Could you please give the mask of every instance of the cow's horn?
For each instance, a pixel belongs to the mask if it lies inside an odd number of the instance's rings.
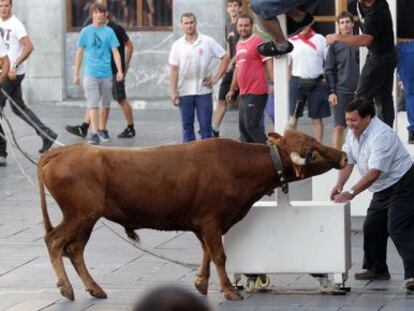
[[[306,163],[306,159],[302,157],[296,152],[291,152],[290,155],[290,157],[293,163],[300,166],[304,166]]]
[[[289,120],[286,127],[287,128],[293,129],[297,129],[298,120],[299,119],[293,116],[289,119]]]

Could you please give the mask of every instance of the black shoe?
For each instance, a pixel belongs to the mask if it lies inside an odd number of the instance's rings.
[[[314,23],[314,19],[312,15],[308,13],[305,13],[305,16],[302,21],[298,22],[297,22],[288,16],[287,21],[287,30],[288,36],[293,36],[297,34],[302,31],[305,27],[310,26]]]
[[[128,127],[126,127],[123,132],[122,132],[116,137],[121,138],[131,138],[135,137],[136,134],[135,129]]]
[[[388,280],[390,279],[390,275],[389,272],[386,272],[378,273],[368,270],[363,271],[358,273],[355,273],[354,276],[355,280]]]
[[[414,291],[414,278],[409,278],[411,279],[407,279],[405,283],[405,287],[407,290]]]
[[[408,144],[414,144],[414,133],[413,131],[409,131],[408,140]]]
[[[68,132],[74,135],[84,138],[87,136],[87,129],[84,129],[82,126],[78,125],[73,126],[67,125],[65,128]]]
[[[220,135],[219,131],[212,130],[212,137],[218,137],[216,138],[220,137]]]
[[[292,51],[293,51],[293,45],[288,40],[288,46],[286,50],[282,51],[281,51],[277,49],[275,44],[273,41],[269,41],[261,44],[257,46],[257,52],[262,55],[265,56],[278,56],[289,53]]]
[[[52,139],[51,141],[50,139],[45,137],[41,139],[43,140],[43,145],[42,147],[39,151],[39,153],[43,153],[50,149],[58,135],[54,132],[51,130],[50,129],[47,133]]]
[[[0,156],[0,166],[7,166],[7,163],[6,156]]]

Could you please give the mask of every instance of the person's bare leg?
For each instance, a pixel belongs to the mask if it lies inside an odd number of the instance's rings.
[[[90,121],[89,108],[86,108],[85,110],[83,122],[87,124],[90,124]]]
[[[321,118],[317,118],[319,119],[312,119],[314,137],[318,142],[322,143],[323,139],[323,123]]]
[[[261,24],[266,32],[267,32],[272,36],[273,40],[275,43],[284,45],[287,44],[287,40],[285,36],[284,35],[277,17],[273,19],[269,20],[267,20],[259,16],[258,17],[259,19]]]
[[[99,121],[99,113],[98,108],[88,108],[90,121],[90,125],[92,130],[93,135],[98,133]]]
[[[226,112],[227,104],[225,100],[219,100],[216,109],[216,111],[213,117],[213,129],[217,131],[218,131],[223,119]]]
[[[106,128],[109,116],[110,107],[102,107],[100,108],[99,117],[99,130],[105,130]]]
[[[335,149],[341,150],[344,142],[344,136],[345,128],[346,127],[338,125],[340,126],[335,126],[332,136],[332,147],[337,148]]]
[[[128,100],[126,99],[125,99],[121,101],[118,101],[118,103],[121,107],[123,111],[127,124],[128,125],[132,125],[134,124],[134,120],[133,115],[132,108]]]

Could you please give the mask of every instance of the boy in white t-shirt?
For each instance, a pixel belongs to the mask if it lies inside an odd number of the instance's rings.
[[[0,82],[2,89],[15,101],[11,106],[14,113],[35,129],[37,134],[42,138],[43,144],[39,152],[42,153],[46,151],[52,146],[54,141],[58,135],[41,122],[37,116],[25,105],[22,96],[21,84],[26,72],[26,61],[34,48],[24,26],[19,19],[12,15],[12,0],[0,0],[0,32],[7,49],[8,57],[10,61],[10,68],[8,72],[8,76],[5,80]],[[7,154],[6,149],[6,142],[0,134],[0,157],[6,158]],[[7,98],[1,92],[0,97],[0,105],[2,108],[5,106]],[[3,134],[3,130],[0,126],[0,133]],[[20,108],[15,107],[14,103]]]

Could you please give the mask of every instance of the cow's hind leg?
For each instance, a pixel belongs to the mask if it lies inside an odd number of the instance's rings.
[[[220,229],[211,227],[203,233],[203,237],[210,254],[212,260],[216,266],[217,271],[219,278],[224,297],[229,300],[238,300],[242,299],[242,297],[235,288],[234,288],[229,279],[225,269],[225,264],[226,258],[222,242],[222,238]]]
[[[45,235],[45,240],[48,250],[51,262],[56,275],[58,280],[57,285],[60,289],[61,294],[65,297],[70,300],[74,300],[73,288],[67,276],[64,266],[63,262],[64,248],[68,240],[75,231],[73,224],[64,219],[60,224]]]
[[[106,294],[103,290],[95,281],[90,274],[86,266],[84,259],[84,250],[87,243],[90,237],[95,222],[91,223],[93,224],[88,224],[88,228],[85,229],[77,235],[76,239],[68,243],[65,247],[65,251],[67,255],[70,259],[74,267],[85,286],[87,292],[89,292],[93,297],[100,298],[107,298]]]
[[[196,277],[194,281],[195,286],[198,291],[203,295],[207,295],[208,289],[208,285],[210,274],[210,263],[211,261],[209,252],[202,237],[198,234],[196,234],[197,237],[200,241],[202,246],[203,252],[203,257],[199,272]]]

